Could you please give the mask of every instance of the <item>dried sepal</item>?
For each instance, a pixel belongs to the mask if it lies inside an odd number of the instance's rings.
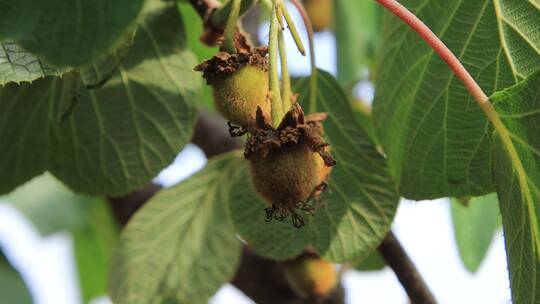
[[[267,221],[276,220],[282,221],[291,216],[294,226],[301,227],[306,223],[300,212],[311,214],[320,206],[319,196],[326,188],[331,166],[336,165],[335,161],[327,151],[328,144],[322,138],[323,132],[322,121],[326,118],[326,114],[320,113],[305,116],[302,109],[298,104],[294,104],[291,110],[286,114],[278,127],[273,129],[269,119],[261,109],[257,109],[256,122],[256,131],[246,142],[244,154],[246,158],[250,160],[253,182],[257,191],[271,205],[266,210]]]

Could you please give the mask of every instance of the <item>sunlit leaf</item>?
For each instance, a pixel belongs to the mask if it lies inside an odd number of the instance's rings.
[[[6,40],[4,41],[0,41],[0,87],[10,82],[20,83],[21,82],[31,82],[39,78],[50,76],[59,76],[68,71],[68,68],[58,68],[43,62],[20,46],[15,42]]]
[[[238,151],[210,160],[205,169],[178,185],[161,191],[142,207],[130,221],[122,234],[118,247],[112,259],[109,280],[109,291],[114,303],[199,303],[206,303],[209,297],[215,293],[221,285],[230,280],[234,274],[241,254],[241,243],[236,237],[229,213],[229,192],[231,175],[244,160]]]

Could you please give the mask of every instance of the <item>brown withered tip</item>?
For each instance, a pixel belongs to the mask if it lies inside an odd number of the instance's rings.
[[[193,70],[202,72],[204,77],[207,81],[208,84],[212,84],[217,78],[233,74],[244,66],[250,65],[259,67],[262,71],[267,72],[268,70],[268,59],[267,57],[268,49],[265,45],[264,47],[252,48],[248,51],[239,52],[231,55],[230,53],[221,51],[209,59],[196,66]]]
[[[319,154],[323,159],[326,166],[329,167],[333,166],[337,163],[330,154],[325,149],[328,145],[322,137],[324,130],[321,123],[327,118],[327,113],[317,113],[305,115],[300,105],[294,102],[291,110],[286,113],[283,118],[277,129],[273,128],[269,119],[258,106],[256,114],[257,132],[247,140],[245,147],[244,155],[248,160],[252,155],[257,154],[266,157],[272,150],[277,149],[290,144],[305,144],[314,152]]]
[[[275,220],[282,221],[290,216],[295,227],[299,228],[305,225],[305,220],[299,212],[313,214],[317,208],[321,206],[319,196],[326,188],[331,166],[335,166],[336,162],[328,151],[328,144],[322,139],[323,131],[322,122],[326,117],[326,113],[320,113],[305,115],[300,105],[295,103],[285,115],[277,128],[272,127],[270,120],[259,108],[256,114],[256,131],[246,141],[244,154],[246,159],[250,160],[253,183],[256,190],[270,205],[265,211],[267,221]]]

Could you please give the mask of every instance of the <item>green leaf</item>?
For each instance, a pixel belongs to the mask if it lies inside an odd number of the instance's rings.
[[[484,259],[486,254],[493,239],[494,234],[498,227],[498,203],[496,194],[491,194],[486,196],[461,199],[451,198],[451,209],[454,231],[454,235],[461,259],[466,269],[473,273],[476,272],[481,263]]]
[[[82,293],[83,303],[88,303],[93,299],[107,294],[106,286],[107,282],[108,262],[117,240],[118,230],[116,223],[105,201],[99,200],[88,206],[85,211],[85,226],[73,232],[74,244],[74,251],[79,277],[80,288]]]
[[[208,298],[214,294],[220,286],[231,279],[235,272],[241,253],[241,243],[237,238],[229,215],[229,186],[230,176],[244,160],[237,151],[211,160],[205,169],[175,187],[162,190],[139,210],[128,224],[121,236],[119,244],[112,258],[109,280],[109,291],[114,303],[161,303],[165,301],[172,301],[176,303],[206,303]]]
[[[376,128],[389,160],[391,171],[402,195],[412,199],[427,199],[448,196],[457,197],[482,195],[494,191],[491,168],[492,159],[490,151],[489,123],[477,104],[464,87],[445,64],[421,38],[399,19],[386,13],[378,72],[374,114]],[[540,7],[536,1],[510,0],[481,0],[473,1],[451,0],[405,0],[399,2],[410,9],[434,31],[461,61],[465,67],[488,95],[511,85],[540,67],[540,32],[537,27],[540,22]]]
[[[338,80],[346,89],[350,89],[361,79],[362,67],[367,67],[374,52],[379,35],[379,18],[378,7],[375,1],[334,1],[334,32],[336,36],[338,75]]]
[[[73,189],[79,192],[121,195],[139,187],[146,183],[171,162],[184,145],[189,141],[195,122],[195,111],[194,104],[201,86],[200,77],[192,70],[196,62],[194,55],[184,49],[184,39],[180,16],[174,3],[166,4],[160,1],[152,1],[153,7],[140,22],[133,48],[110,80],[101,88],[90,90],[83,87],[79,76],[75,73],[66,74],[62,79],[49,77],[38,80],[31,85],[25,84],[20,85],[10,84],[0,90],[0,145],[5,148],[0,152],[0,193],[5,192],[47,169]],[[66,110],[70,115],[59,123],[58,117],[66,117]]]
[[[495,94],[490,98],[504,125],[508,129],[508,134],[495,134],[495,141],[493,150],[495,175],[505,238],[511,284],[513,303],[537,303],[540,299],[540,235],[538,219],[540,218],[540,133],[538,128],[540,121],[540,69],[527,79],[512,87]],[[505,137],[510,139],[510,144],[504,141]]]
[[[114,49],[108,53],[103,55],[88,65],[83,67],[79,71],[82,81],[86,87],[90,89],[99,87],[105,84],[105,82],[109,80],[127,55],[133,44],[136,26],[131,27],[121,38]]]
[[[68,71],[70,69],[64,68],[58,68],[43,62],[33,55],[25,50],[15,42],[6,40],[4,41],[0,41],[0,87],[8,83],[13,82],[19,83],[22,82],[31,82],[39,78],[50,76],[59,76]]]
[[[239,234],[259,254],[275,259],[283,260],[299,254],[307,245],[311,245],[323,258],[338,262],[348,261],[364,258],[372,252],[389,230],[399,199],[389,175],[384,157],[379,154],[370,138],[357,121],[346,96],[333,77],[324,71],[318,73],[317,110],[328,112],[329,116],[324,123],[326,138],[330,144],[332,153],[338,163],[332,170],[329,182],[329,188],[321,197],[322,202],[327,204],[326,208],[318,210],[313,218],[308,217],[306,226],[300,229],[294,228],[290,221],[266,223],[264,210],[266,203],[254,193],[247,170],[243,168],[236,176],[231,191],[231,211]],[[309,79],[303,78],[295,87],[295,91],[300,93],[299,102],[305,105],[309,98]]]
[[[50,1],[30,0],[0,0],[0,40],[11,39],[16,41],[29,51],[48,62],[55,65],[81,66],[91,62],[114,47],[117,41],[130,25],[134,23],[142,7],[144,0],[90,0],[72,1],[54,0]]]
[[[3,302],[7,303],[28,304],[33,303],[32,298],[24,282],[17,271],[12,267],[2,251],[0,249],[0,292]]]
[[[362,260],[356,265],[355,270],[364,272],[377,271],[383,270],[386,266],[386,263],[380,254],[376,251],[367,256],[365,259]]]

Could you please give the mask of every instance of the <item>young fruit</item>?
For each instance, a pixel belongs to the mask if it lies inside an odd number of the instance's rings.
[[[282,221],[291,216],[294,226],[300,227],[305,224],[303,217],[299,214],[297,210],[313,213],[317,206],[311,202],[317,202],[320,194],[326,187],[326,181],[330,172],[330,167],[336,163],[327,151],[322,136],[323,131],[321,122],[327,116],[323,114],[309,115],[305,117],[300,106],[296,104],[285,116],[279,127],[274,130],[260,111],[257,111],[257,131],[246,143],[245,155],[250,162],[252,181],[255,189],[268,203],[270,207],[266,209],[267,221],[274,219]]]
[[[307,13],[311,21],[313,28],[315,32],[319,32],[323,31],[330,26],[333,18],[333,5],[332,0],[304,0],[304,5]]]
[[[327,296],[334,290],[338,283],[338,272],[334,263],[322,260],[314,254],[308,253],[304,253],[296,258],[283,263],[285,278],[288,284],[291,288],[299,297],[306,298],[311,298],[315,297],[319,298],[323,298]]]
[[[197,66],[194,70],[201,71],[208,84],[212,86],[214,95],[214,99],[216,107],[221,114],[233,124],[249,130],[253,130],[255,122],[255,114],[258,106],[265,114],[269,114],[271,109],[269,97],[269,85],[267,53],[267,48],[257,48],[232,54],[224,52],[220,52],[210,59]]]

